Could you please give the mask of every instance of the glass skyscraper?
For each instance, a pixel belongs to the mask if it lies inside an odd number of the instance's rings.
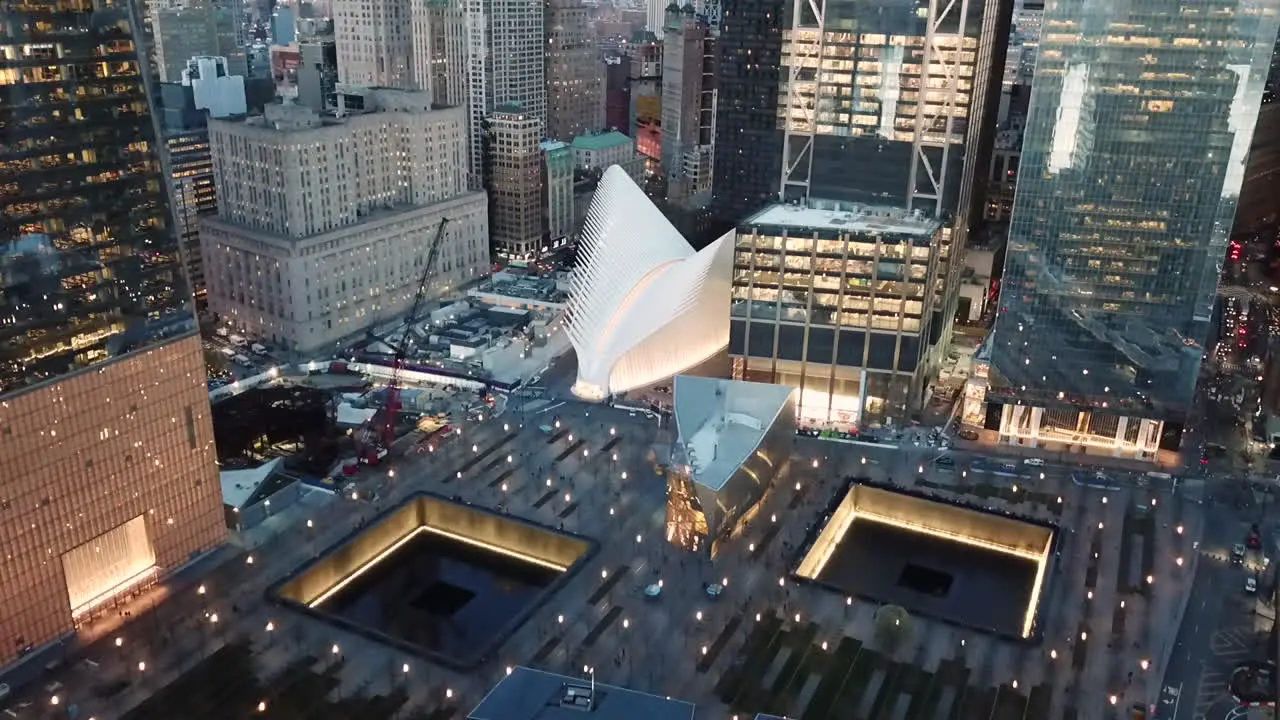
[[[0,608],[0,667],[70,633],[119,598],[217,544],[225,536],[202,349],[173,226],[165,176],[160,166],[149,76],[132,7],[120,0],[11,0],[0,4],[0,459]]]
[[[1112,447],[1119,454],[1151,458],[1159,446],[1173,448],[1192,399],[1208,333],[1213,304],[1277,31],[1279,0],[1058,0],[1047,3],[1025,134],[997,324],[992,342],[987,428],[999,427],[1003,441]]]

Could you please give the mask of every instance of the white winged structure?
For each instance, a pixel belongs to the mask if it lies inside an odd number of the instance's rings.
[[[729,315],[734,234],[733,230],[697,253],[622,168],[615,165],[605,171],[588,209],[579,249],[579,264],[571,280],[568,301],[568,333],[577,356],[578,373],[573,392],[581,398],[594,401],[666,380],[711,358],[729,344]]]

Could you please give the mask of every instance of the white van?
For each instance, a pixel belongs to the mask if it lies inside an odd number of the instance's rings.
[[[1040,458],[1028,458],[1024,460],[1024,464],[1029,466],[1036,467],[1042,467],[1045,465],[1045,461]]]
[[[220,352],[225,356],[229,358],[234,358],[237,354],[235,350],[227,347],[222,347],[224,348],[220,348]]]
[[[220,327],[215,330],[215,332],[218,336],[226,338],[230,333],[229,329],[225,327]]]
[[[237,335],[231,335],[226,339],[233,345],[237,347],[243,347],[247,345],[248,341],[244,337]]]
[[[254,343],[250,345],[250,349],[253,354],[262,356],[267,354],[267,348],[263,345],[258,343]]]
[[[242,366],[247,367],[252,367],[253,363],[251,359],[247,356],[242,354],[237,354],[231,359],[236,363]]]

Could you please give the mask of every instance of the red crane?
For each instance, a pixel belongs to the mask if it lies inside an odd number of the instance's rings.
[[[361,456],[361,461],[373,466],[385,456],[395,439],[396,422],[401,409],[401,376],[409,349],[411,332],[416,322],[431,279],[448,218],[442,218],[430,245],[412,304],[404,322],[400,338],[394,348],[391,377],[388,382],[380,427],[376,428],[376,440],[371,446],[367,446]]]

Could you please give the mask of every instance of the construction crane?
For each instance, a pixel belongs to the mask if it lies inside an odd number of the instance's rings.
[[[375,430],[373,443],[366,445],[359,460],[370,465],[375,465],[387,454],[395,439],[396,424],[401,408],[401,378],[410,346],[411,332],[416,323],[429,283],[433,276],[436,261],[448,218],[442,218],[430,245],[412,304],[405,318],[402,331],[398,340],[395,344],[392,365],[392,374],[387,384],[385,401],[380,424]]]

